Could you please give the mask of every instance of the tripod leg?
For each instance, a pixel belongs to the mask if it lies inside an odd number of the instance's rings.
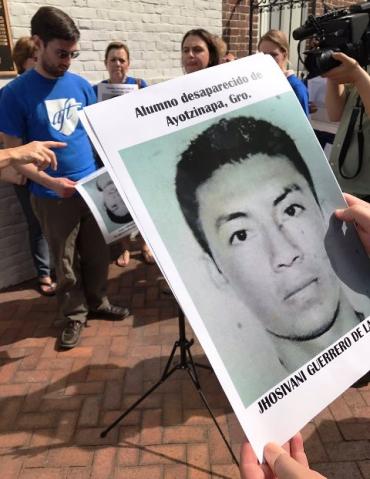
[[[173,347],[170,355],[164,370],[160,379],[142,396],[134,403],[123,413],[111,424],[107,428],[101,432],[100,437],[104,438],[112,428],[113,428],[125,417],[134,409],[148,396],[158,387],[169,377],[170,377],[175,370],[178,369],[175,365],[170,371],[170,367],[177,348],[179,345],[177,341]]]
[[[167,378],[171,376],[173,372],[177,370],[176,366],[175,368],[174,366],[166,375],[165,377],[163,374],[159,381],[155,384],[143,395],[135,402],[123,413],[110,425],[103,431],[101,432],[100,437],[104,438],[108,433],[113,428],[125,417],[141,403],[148,396],[164,382]]]
[[[205,369],[211,371],[213,371],[212,367],[207,365],[195,362],[194,361],[194,365],[197,367]]]
[[[188,372],[194,385],[197,390],[198,393],[201,398],[203,403],[208,411],[212,419],[222,438],[233,460],[238,467],[239,467],[239,463],[232,449],[225,436],[214,415],[203,392],[202,391],[199,383],[195,378],[192,373],[191,369],[189,366]]]
[[[207,409],[224,442],[232,457],[236,465],[239,467],[239,463],[231,447],[226,438],[215,417],[201,388],[194,361],[193,360],[191,352],[189,348],[187,348],[187,354],[189,358],[188,366],[187,370],[190,377],[198,393],[201,398],[203,403]]]

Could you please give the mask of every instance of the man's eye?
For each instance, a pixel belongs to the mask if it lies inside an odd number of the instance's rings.
[[[297,204],[293,204],[289,206],[283,211],[289,216],[294,217],[299,216],[300,213],[306,209],[302,206]]]
[[[247,231],[245,230],[239,230],[232,234],[232,235],[229,240],[230,245],[237,244],[240,242],[242,242],[246,241],[247,237]]]

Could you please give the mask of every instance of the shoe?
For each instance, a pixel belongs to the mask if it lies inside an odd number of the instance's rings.
[[[80,337],[81,331],[83,324],[79,321],[69,320],[67,325],[62,332],[60,342],[60,346],[63,348],[70,349],[74,347],[78,344]]]
[[[125,267],[129,265],[130,261],[130,251],[126,249],[122,252],[122,253],[116,260],[115,262],[117,266],[121,267]]]
[[[54,296],[56,293],[57,284],[54,282],[52,280],[49,276],[43,276],[38,278],[38,287],[40,294],[44,295],[45,296]]]
[[[130,315],[130,312],[128,308],[116,305],[111,304],[107,307],[88,312],[90,317],[107,319],[114,320],[121,320]]]

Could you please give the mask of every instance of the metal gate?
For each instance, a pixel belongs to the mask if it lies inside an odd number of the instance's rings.
[[[253,36],[258,39],[270,29],[275,29],[284,31],[289,39],[290,49],[290,54],[289,56],[291,67],[299,73],[303,71],[303,66],[299,59],[297,48],[297,43],[292,37],[292,31],[304,23],[309,13],[315,15],[316,5],[316,0],[250,0],[249,31],[249,54],[255,53],[253,50]]]

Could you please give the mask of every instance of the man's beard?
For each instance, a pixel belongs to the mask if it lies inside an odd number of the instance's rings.
[[[41,64],[44,71],[51,76],[55,77],[55,78],[63,76],[68,69],[69,68],[62,68],[52,65],[48,63],[43,59],[41,59]]]

